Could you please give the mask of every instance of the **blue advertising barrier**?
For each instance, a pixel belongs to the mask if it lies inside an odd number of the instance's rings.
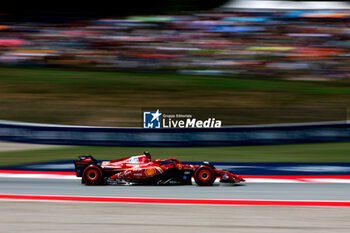
[[[331,142],[350,141],[350,128],[348,122],[305,123],[301,124],[286,124],[230,127],[214,128],[168,128],[154,129],[132,128],[102,127],[72,126],[23,123],[6,121],[0,121],[0,140],[34,143],[66,145],[83,145],[106,146],[177,146],[220,146],[243,145],[285,144],[292,143]]]

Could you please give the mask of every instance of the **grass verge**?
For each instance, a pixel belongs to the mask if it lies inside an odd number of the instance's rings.
[[[173,73],[133,73],[111,72],[82,71],[29,68],[0,68],[0,119],[42,123],[113,126],[140,126],[141,122],[140,116],[141,108],[145,107],[160,108],[172,107],[191,108],[201,107],[208,108],[232,108],[237,109],[244,108],[253,109],[280,108],[305,107],[305,110],[294,111],[287,114],[283,111],[267,112],[236,112],[234,124],[253,124],[295,122],[304,122],[306,115],[316,115],[313,121],[318,121],[320,115],[329,120],[333,119],[331,108],[340,108],[345,109],[350,106],[350,81],[331,81],[327,82],[295,81],[280,80],[276,78],[262,79],[244,77],[192,76]],[[317,108],[322,109],[321,114],[314,112]],[[341,114],[341,121],[345,118],[345,114]]]
[[[220,147],[207,147],[177,148],[173,147],[167,148],[147,148],[125,147],[91,147],[85,146],[67,147],[51,149],[29,150],[0,152],[0,166],[5,166],[34,163],[63,160],[72,160],[83,154],[90,154],[99,159],[109,160],[133,155],[140,154],[145,150],[149,150],[154,158],[164,158],[175,157],[182,161],[201,161],[224,162],[350,162],[350,141],[343,143],[326,143],[304,144],[256,146]]]

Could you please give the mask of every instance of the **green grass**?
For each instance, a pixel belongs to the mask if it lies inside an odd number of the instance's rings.
[[[294,122],[304,122],[310,115],[309,122],[321,116],[328,120],[339,119],[331,108],[350,108],[350,80],[321,82],[280,80],[276,77],[261,79],[240,76],[230,77],[181,75],[173,73],[134,73],[112,72],[82,71],[27,68],[1,68],[0,70],[0,119],[42,123],[112,126],[141,126],[140,110],[144,107],[161,108],[179,107],[184,108],[228,108],[232,109],[249,108],[257,111],[237,110],[236,114],[228,116],[233,119],[235,124],[252,124]],[[150,150],[155,158],[176,157],[183,161],[246,162],[350,162],[350,143],[332,143],[330,144],[311,144],[264,146],[188,148],[139,148],[87,147],[66,147],[55,149],[3,152],[0,152],[0,166],[60,160],[74,159],[81,154],[91,154],[100,159],[111,159],[141,153],[145,149]],[[302,111],[279,111],[269,112],[268,108],[278,108],[292,109],[302,107]],[[341,115],[341,120],[347,117],[345,113]]]
[[[201,161],[224,162],[350,162],[350,142],[344,143],[327,143],[305,144],[282,145],[262,146],[215,147],[175,148],[146,148],[124,147],[67,147],[51,149],[30,150],[20,151],[0,152],[0,166],[4,166],[33,163],[63,160],[72,160],[83,154],[90,154],[99,159],[114,159],[133,155],[140,154],[146,149],[150,151],[153,158],[162,158],[175,157],[182,161]]]
[[[135,73],[59,70],[55,69],[15,68],[2,68],[0,70],[0,119],[44,123],[113,126],[140,126],[140,116],[141,108],[147,107],[158,108],[181,107],[194,108],[198,107],[217,108],[259,108],[299,107],[328,109],[332,107],[340,107],[344,109],[350,106],[350,81],[331,81],[327,82],[295,81],[282,80],[275,77],[267,79],[261,79],[240,76],[230,77],[206,76],[192,76],[173,73]],[[281,123],[279,122],[268,122],[269,118],[262,119],[262,114],[254,116],[250,114],[240,116],[236,124],[252,124],[264,122],[269,123]],[[304,112],[297,112],[288,115],[288,122],[300,121],[299,117],[305,115]],[[276,116],[277,121],[284,116],[278,111],[269,116]],[[329,115],[332,111],[322,111],[325,116]],[[251,121],[244,121],[249,117]]]
[[[344,81],[323,82],[311,81],[288,81],[275,78],[265,79],[261,79],[242,77],[204,76],[184,75],[173,73],[135,73],[84,71],[70,70],[44,69],[13,68],[1,68],[0,69],[0,82],[16,84],[45,84],[69,87],[73,89],[78,86],[84,88],[91,89],[105,93],[104,89],[98,90],[99,86],[109,90],[122,89],[126,87],[138,90],[161,90],[160,88],[165,88],[169,90],[190,89],[194,88],[199,89],[211,90],[220,89],[235,90],[274,91],[281,92],[290,91],[299,93],[318,94],[350,94],[350,81]]]

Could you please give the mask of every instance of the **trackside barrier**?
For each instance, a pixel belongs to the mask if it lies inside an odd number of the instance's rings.
[[[209,146],[250,145],[278,144],[297,143],[324,142],[333,142],[350,141],[350,131],[349,122],[304,123],[300,124],[288,124],[245,126],[214,128],[170,128],[153,129],[131,128],[101,127],[72,126],[58,125],[35,124],[6,121],[0,121],[0,140],[21,142],[51,144],[68,145],[120,146]]]

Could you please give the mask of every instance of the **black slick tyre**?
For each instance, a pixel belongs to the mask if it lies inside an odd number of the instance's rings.
[[[198,168],[197,168],[194,174],[194,178],[196,183],[200,186],[211,186],[215,181],[216,177],[215,172],[211,167],[206,166],[202,166]]]
[[[103,173],[101,167],[96,165],[90,165],[84,169],[82,176],[83,182],[87,185],[99,185],[103,184],[104,180]]]

